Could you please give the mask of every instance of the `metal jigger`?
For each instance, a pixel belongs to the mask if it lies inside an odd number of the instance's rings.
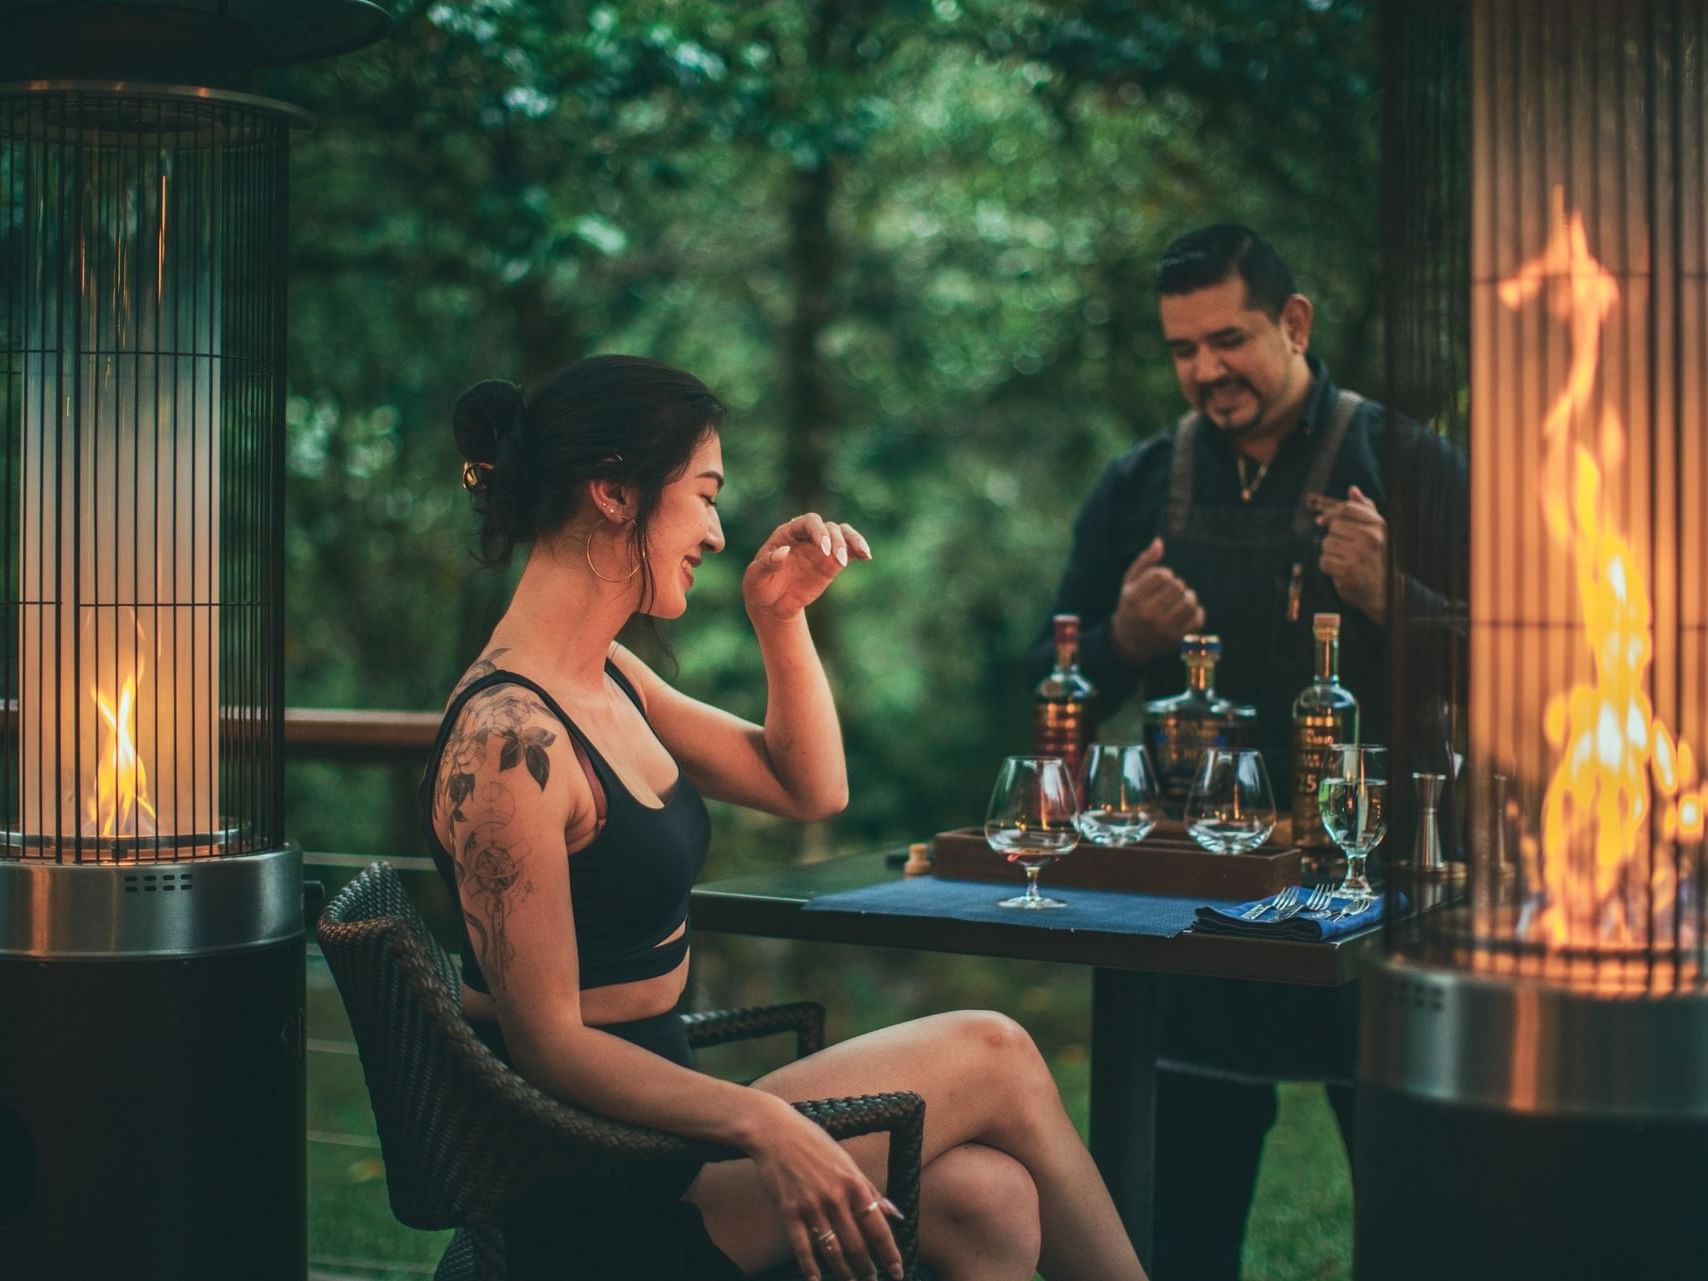
[[[1514,781],[1511,775],[1496,773],[1491,776],[1492,821],[1489,864],[1501,881],[1516,877],[1519,869],[1519,812],[1514,797]]]
[[[1492,817],[1490,864],[1504,873],[1512,863],[1512,849],[1508,837],[1509,817],[1507,813],[1510,793],[1510,780],[1508,776],[1497,773],[1491,776],[1491,805]]]
[[[1412,864],[1421,872],[1439,874],[1446,870],[1447,864],[1441,843],[1437,820],[1438,805],[1446,779],[1444,775],[1414,771],[1412,775],[1416,792],[1418,812],[1417,831],[1412,853]]]

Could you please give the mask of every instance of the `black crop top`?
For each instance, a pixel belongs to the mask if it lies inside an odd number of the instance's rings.
[[[607,800],[606,820],[589,843],[570,857],[572,908],[580,965],[580,987],[587,989],[640,980],[668,973],[679,965],[688,949],[687,931],[667,945],[662,942],[687,921],[690,889],[704,862],[709,845],[709,818],[701,795],[682,772],[662,807],[650,807],[636,800],[590,742],[548,692],[524,676],[499,669],[472,681],[449,705],[430,756],[419,793],[426,836],[435,865],[455,900],[458,896],[455,862],[438,838],[433,823],[433,797],[443,752],[462,709],[473,696],[498,684],[516,684],[536,694],[582,750]],[[478,992],[490,991],[459,913],[464,982]],[[605,670],[640,708],[638,693],[609,660]]]

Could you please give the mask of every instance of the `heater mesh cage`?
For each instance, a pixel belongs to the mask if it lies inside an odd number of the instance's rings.
[[[1467,10],[1453,0],[1418,0],[1384,6],[1380,33],[1385,71],[1383,130],[1384,168],[1383,213],[1387,405],[1465,453],[1469,446],[1468,208],[1469,204]],[[1399,577],[1389,612],[1391,690],[1357,692],[1364,698],[1390,697],[1390,834],[1382,861],[1392,864],[1410,857],[1417,821],[1412,772],[1450,776],[1464,749],[1469,575],[1468,522],[1462,499],[1440,467],[1421,467],[1399,444],[1404,435],[1390,431],[1385,468],[1391,543],[1407,548],[1406,574],[1435,588],[1428,595],[1408,591]],[[1454,788],[1442,787],[1438,820],[1448,849],[1461,814]],[[1389,921],[1404,921],[1398,902],[1389,904]]]
[[[1469,454],[1470,317],[1469,308],[1470,203],[1469,0],[1422,0],[1383,5],[1383,210],[1387,399],[1391,412],[1405,413]],[[1404,601],[1390,599],[1391,691],[1390,796],[1393,812],[1387,843],[1378,854],[1387,874],[1386,943],[1393,951],[1415,954],[1430,948],[1434,917],[1425,912],[1462,893],[1463,882],[1426,883],[1407,875],[1417,818],[1412,772],[1454,774],[1465,753],[1469,617],[1468,514],[1419,491],[1407,459],[1392,454],[1385,460],[1392,539],[1436,559],[1434,581],[1442,583],[1446,608],[1421,616]],[[1441,791],[1436,823],[1447,857],[1463,872],[1465,809],[1462,776]]]
[[[1399,700],[1415,708],[1436,695],[1451,700],[1464,769],[1457,789],[1463,810],[1443,817],[1443,842],[1466,860],[1463,877],[1390,879],[1388,946],[1405,957],[1495,976],[1527,977],[1606,994],[1700,992],[1705,983],[1704,756],[1708,749],[1708,224],[1703,211],[1708,182],[1708,6],[1697,0],[1446,0],[1388,7],[1387,237],[1394,271],[1389,363],[1395,387],[1423,393],[1465,444],[1471,468],[1470,568],[1459,655],[1433,669],[1411,660],[1419,630],[1397,628]],[[1390,846],[1402,861],[1413,833],[1396,825]]]
[[[0,631],[0,685],[5,711],[0,781],[0,860],[149,863],[269,850],[282,844],[282,474],[283,268],[288,118],[258,101],[207,92],[66,85],[0,86]]]

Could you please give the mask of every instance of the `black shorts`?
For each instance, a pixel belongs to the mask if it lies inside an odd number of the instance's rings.
[[[608,1278],[626,1281],[744,1281],[745,1274],[712,1242],[697,1206],[681,1199],[701,1168],[696,1162],[663,1170],[658,1177],[617,1186],[576,1184],[549,1187],[512,1209],[505,1219],[505,1253],[511,1281],[563,1281],[567,1278]],[[682,1066],[694,1066],[683,1020],[673,1012],[600,1028]],[[511,1062],[495,1024],[475,1023],[475,1030],[501,1060]]]

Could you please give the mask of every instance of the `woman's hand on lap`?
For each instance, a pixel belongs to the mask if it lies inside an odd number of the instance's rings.
[[[900,1217],[899,1211],[872,1183],[845,1149],[817,1125],[780,1100],[782,1107],[751,1154],[763,1187],[778,1207],[799,1268],[807,1278],[822,1276],[847,1281],[885,1275],[900,1278],[903,1262],[886,1216]]]
[[[870,560],[872,552],[865,538],[849,524],[827,521],[815,513],[803,514],[779,526],[757,552],[743,577],[743,593],[749,615],[790,619],[818,598],[851,560]]]

